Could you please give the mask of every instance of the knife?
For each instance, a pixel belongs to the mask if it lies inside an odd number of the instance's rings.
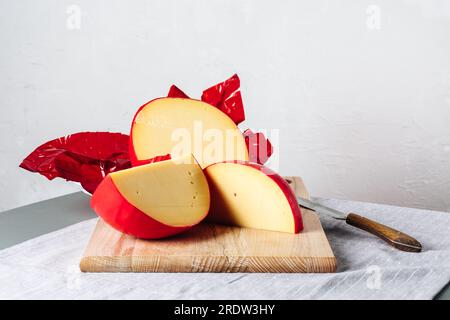
[[[378,237],[397,249],[409,252],[420,252],[422,249],[422,245],[414,238],[406,234],[382,224],[377,222],[353,213],[346,214],[337,210],[328,207],[307,199],[301,197],[297,197],[298,204],[302,207],[315,211],[320,214],[324,214],[338,220],[344,221],[348,224],[355,227],[370,233]]]

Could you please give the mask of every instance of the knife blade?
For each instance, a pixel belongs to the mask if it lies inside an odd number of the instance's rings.
[[[297,197],[298,204],[302,207],[312,210],[320,214],[324,214],[338,220],[344,221],[348,224],[362,230],[370,233],[378,237],[397,249],[409,252],[419,252],[423,249],[421,243],[412,237],[402,232],[377,222],[354,213],[345,213],[307,199],[301,197]]]
[[[302,207],[316,211],[316,212],[325,214],[335,219],[342,220],[346,220],[347,216],[348,215],[344,213],[339,211],[325,206],[307,199],[299,197],[297,197],[298,204]]]

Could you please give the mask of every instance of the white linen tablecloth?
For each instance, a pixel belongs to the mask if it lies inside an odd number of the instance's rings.
[[[423,244],[423,253],[406,253],[393,249],[377,238],[332,219],[322,218],[322,222],[338,262],[338,272],[334,274],[245,274],[181,273],[177,274],[155,273],[140,274],[124,273],[87,274],[79,271],[78,263],[97,220],[89,220],[39,237],[0,251],[0,298],[5,299],[228,299],[232,300],[241,299],[432,299],[450,280],[450,217],[449,213],[339,200],[319,200],[324,204],[347,212],[352,211],[377,220],[414,236]]]

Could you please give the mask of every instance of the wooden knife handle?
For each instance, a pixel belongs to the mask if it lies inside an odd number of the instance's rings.
[[[392,246],[398,249],[403,251],[414,252],[419,252],[422,250],[422,246],[417,240],[406,234],[382,224],[361,216],[353,213],[349,213],[346,219],[346,223],[355,227],[361,229],[370,233],[380,238],[385,241]]]

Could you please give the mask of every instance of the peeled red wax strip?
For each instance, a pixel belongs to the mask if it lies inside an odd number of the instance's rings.
[[[265,137],[263,133],[259,132],[255,133],[252,130],[248,129],[243,133],[249,154],[249,158],[251,162],[254,162],[263,165],[269,159],[273,152],[273,147],[270,141]]]
[[[167,97],[178,98],[189,98],[183,91],[176,86],[174,85],[172,85],[169,90]]]
[[[237,74],[234,74],[233,76],[223,82],[217,84],[203,91],[202,95],[201,100],[219,108],[223,112],[229,116],[236,124],[238,124],[245,120],[244,108],[240,91],[240,80]]]
[[[29,171],[38,173],[46,177],[50,180],[59,177],[70,181],[79,182],[86,191],[93,193],[97,186],[108,173],[128,168],[132,165],[129,160],[128,150],[129,136],[121,133],[101,132],[80,132],[55,139],[47,142],[38,147],[21,162],[20,167]]]

